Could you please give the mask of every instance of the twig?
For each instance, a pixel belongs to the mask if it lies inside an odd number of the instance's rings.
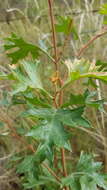
[[[63,148],[62,147],[60,151],[61,151],[62,164],[63,170],[63,176],[66,177],[67,177],[67,171],[66,162],[65,149]],[[60,107],[63,103],[63,91],[60,91],[59,96],[59,105]],[[59,80],[60,83],[60,86],[63,86],[63,82],[60,78],[60,82]],[[69,190],[69,187],[65,186],[64,188],[65,190]]]
[[[43,163],[42,166],[44,166],[46,169],[47,167],[47,169],[51,175],[55,177],[57,181],[61,183],[61,180],[60,179],[50,167],[49,169],[49,166],[45,163]]]
[[[67,177],[67,171],[66,166],[65,155],[65,151],[62,147],[61,149],[62,159],[63,171],[64,177]]]
[[[51,22],[52,34],[52,42],[54,50],[54,54],[55,58],[53,59],[56,61],[54,61],[56,73],[55,71],[55,78],[57,78],[55,82],[54,83],[55,91],[54,100],[54,104],[57,109],[57,104],[56,100],[57,94],[57,89],[56,85],[59,77],[58,68],[58,60],[57,62],[58,58],[57,45],[56,33],[55,28],[55,20],[53,12],[53,0],[48,0],[49,10],[50,18]]]
[[[78,52],[76,56],[76,57],[80,57],[84,52],[94,41],[107,33],[107,28],[105,28],[104,31],[98,34],[88,41]]]
[[[56,71],[55,75],[54,80],[51,80],[54,82],[55,88],[55,92],[54,103],[56,108],[58,108],[61,104],[62,106],[63,100],[63,92],[60,92],[59,95],[59,103],[57,106],[56,99],[57,95],[57,91],[56,86],[58,80],[60,84],[61,87],[62,85],[62,81],[59,76],[58,67],[58,59],[61,59],[59,58],[58,57],[58,53],[57,49],[56,36],[55,25],[55,21],[53,11],[52,4],[53,0],[48,0],[49,8],[49,10],[51,22],[52,31],[53,45],[55,57],[55,65]],[[63,171],[63,176],[66,177],[67,177],[66,161],[65,160],[65,152],[64,148],[61,148],[62,165]],[[67,190],[68,190],[70,189],[66,186],[62,189]],[[60,182],[60,179],[56,176],[55,176],[58,181]],[[51,173],[50,169],[48,168],[47,168],[50,173]],[[66,44],[64,42],[64,48]],[[70,28],[71,26],[71,22],[69,27]]]
[[[51,21],[52,33],[52,38],[54,50],[55,59],[55,63],[54,61],[55,65],[56,71],[58,70],[57,59],[58,61],[57,47],[56,37],[55,26],[55,21],[54,17],[52,4],[53,0],[48,0],[49,10],[50,17]]]

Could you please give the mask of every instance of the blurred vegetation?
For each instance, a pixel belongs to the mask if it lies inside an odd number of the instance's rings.
[[[47,8],[47,0],[5,0],[4,2],[0,0],[0,67],[0,71],[7,73],[9,72],[9,67],[8,65],[9,61],[4,52],[3,46],[4,44],[4,38],[7,38],[13,32],[21,36],[26,40],[35,44],[39,41],[39,46],[46,48],[51,45],[51,34],[50,22],[48,13]],[[9,134],[8,125],[17,126],[19,133],[24,133],[21,131],[21,127],[26,125],[28,128],[32,121],[24,119],[19,120],[17,116],[20,110],[25,109],[22,105],[17,108],[14,106],[8,108],[8,104],[10,97],[7,92],[11,91],[10,81],[6,81],[0,81],[0,118],[1,122],[0,127],[0,190],[22,190],[23,188],[20,182],[20,177],[15,172],[15,168],[9,169],[11,168],[7,167],[8,159],[17,152],[21,152],[27,155],[27,150],[25,150],[25,146],[17,139],[13,137]],[[90,39],[98,33],[105,27],[107,27],[105,23],[106,16],[100,14],[99,10],[102,4],[107,3],[106,0],[61,0],[55,1],[55,5],[54,7],[56,20],[58,20],[60,15],[64,16],[69,15],[72,19],[74,24],[75,30],[75,35],[71,35],[69,40],[64,50],[66,55],[63,59],[73,58],[77,53],[80,48]],[[98,161],[102,161],[106,166],[107,162],[107,143],[105,140],[107,136],[107,131],[106,127],[107,123],[106,114],[106,102],[105,105],[105,114],[103,114],[99,111],[91,110],[87,110],[87,114],[92,122],[94,127],[93,131],[86,130],[78,132],[76,129],[71,131],[73,132],[72,141],[72,146],[73,152],[71,156],[74,162],[79,157],[81,149],[92,153],[97,156],[96,157]],[[103,62],[107,67],[107,34],[94,42],[85,52],[84,57],[89,59],[92,62]],[[98,92],[98,96],[99,98],[107,100],[107,86],[97,81],[97,85],[99,85]],[[80,81],[74,83],[72,87],[71,92],[76,94],[78,93],[80,94],[84,92],[83,86],[81,86]],[[43,65],[41,71],[43,79],[49,72],[51,77],[52,73],[52,65],[51,67],[48,61],[47,66],[47,70],[45,69],[46,65]],[[63,34],[59,36],[58,41],[59,52],[64,38]],[[50,84],[44,81],[45,85],[50,89]],[[43,57],[42,60],[46,63],[48,59]],[[62,76],[64,76],[65,72],[64,73],[65,67],[62,70]],[[2,121],[7,122],[7,125],[2,123]],[[67,91],[66,93],[66,97],[64,97],[67,101]]]

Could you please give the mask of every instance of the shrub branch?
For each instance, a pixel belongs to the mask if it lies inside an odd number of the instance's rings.
[[[56,37],[55,26],[55,21],[53,11],[53,4],[52,6],[53,0],[48,0],[49,10],[50,17],[52,30],[52,40],[54,49],[55,63],[54,61],[55,65],[56,71],[58,70],[58,66],[57,62],[58,58],[57,49],[57,42],[55,41],[57,41]]]
[[[91,38],[93,39],[91,39],[84,45],[83,46],[78,52],[76,55],[76,57],[80,57],[92,43],[97,39],[101,37],[106,34],[107,34],[107,28],[105,28],[102,32],[98,34],[93,37]]]

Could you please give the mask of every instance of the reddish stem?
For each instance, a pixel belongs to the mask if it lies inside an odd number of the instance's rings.
[[[61,154],[62,160],[63,174],[64,177],[67,177],[67,171],[66,162],[65,149],[63,148],[61,148]],[[63,91],[60,91],[59,98],[59,105],[60,107],[63,103]],[[64,85],[63,84],[63,82],[60,78],[59,83],[60,81],[60,86]],[[69,190],[69,187],[65,186],[64,188],[65,190]]]
[[[89,40],[78,52],[76,56],[79,57],[84,53],[84,52],[94,41],[107,33],[107,28],[105,28],[103,32],[100,33],[93,37],[91,37],[93,38]]]
[[[55,25],[55,21],[53,11],[53,6],[52,4],[53,0],[48,0],[49,8],[50,17],[51,21],[52,33],[53,43],[55,58],[55,63],[56,73],[58,70],[58,54],[57,49],[56,36]],[[57,95],[57,91],[56,86],[57,82],[55,85],[55,90],[54,103],[56,108],[57,108],[62,105],[63,101],[63,93],[64,92],[60,91],[59,96],[59,105],[57,105],[56,101]],[[62,159],[63,175],[63,176],[67,176],[66,162],[65,159],[65,152],[63,148],[61,149]],[[59,76],[58,79],[56,82],[60,81],[58,82],[60,82],[60,86],[62,86],[61,80]],[[64,187],[65,190],[67,190],[70,188]],[[64,45],[65,47],[65,44]]]
[[[65,156],[65,152],[64,148],[61,148],[62,160],[63,169],[63,173],[64,177],[67,177],[67,173],[66,164]]]
[[[51,21],[52,33],[52,38],[54,50],[55,60],[54,64],[55,63],[56,72],[58,70],[57,59],[58,61],[57,48],[57,44],[56,40],[57,42],[56,37],[55,25],[55,21],[53,11],[53,4],[52,6],[53,0],[48,0],[49,10],[50,17]]]

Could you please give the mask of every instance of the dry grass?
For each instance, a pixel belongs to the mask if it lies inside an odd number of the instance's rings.
[[[6,57],[3,48],[3,39],[8,36],[13,32],[22,36],[27,40],[35,43],[39,40],[43,39],[48,46],[52,45],[51,44],[50,39],[49,19],[47,13],[47,0],[31,0],[33,1],[29,4],[27,0],[26,3],[23,7],[23,11],[19,6],[17,11],[10,11],[10,14],[16,13],[10,17],[14,19],[8,22],[10,23],[4,22],[4,19],[0,24],[0,29],[1,33],[0,38],[0,44],[1,48],[0,57],[0,71],[8,72],[8,63],[9,61]],[[98,12],[91,12],[95,9],[98,9],[100,5],[106,1],[101,0],[97,1],[96,0],[92,0],[90,4],[88,0],[83,1],[79,0],[70,1],[63,0],[63,3],[55,1],[55,14],[59,14],[59,9],[61,10],[61,14],[64,15],[69,13],[71,15],[75,12],[80,13],[74,15],[74,22],[76,26],[79,35],[79,39],[75,41],[71,35],[71,39],[67,45],[65,52],[69,53],[68,54],[67,58],[72,58],[78,51],[92,36],[96,34],[103,29],[103,24],[104,16],[99,15]],[[103,157],[102,161],[105,160],[105,165],[107,165],[107,155],[106,128],[106,114],[96,112],[94,109],[93,111],[88,113],[93,123],[94,127],[93,131],[84,130],[84,132],[77,135],[76,143],[79,144],[77,152],[81,150],[79,149],[84,149],[90,152],[90,151],[99,154]],[[1,135],[0,140],[0,153],[0,163],[4,162],[5,164],[7,159],[16,152],[21,151],[22,145],[8,134],[8,124],[2,129],[1,127],[0,131]],[[84,57],[90,59],[91,61],[100,59],[106,62],[107,46],[106,48],[107,40],[107,36],[105,36],[100,39],[98,39],[88,48],[84,54]],[[0,169],[0,190],[5,190],[10,188],[10,190],[14,190],[18,189],[18,185],[16,188],[14,182],[18,183],[18,176],[12,177],[14,170],[10,170],[5,169],[4,163]],[[97,85],[99,86],[98,91],[98,99],[104,98],[106,99],[107,95],[106,90],[106,86],[96,81]],[[8,81],[4,82],[0,81],[0,97],[3,98],[3,91],[6,90],[11,91],[10,85]],[[14,127],[15,124],[14,120],[18,112],[17,108],[10,110],[8,118],[9,122],[11,122]],[[84,87],[77,83],[72,87],[72,92],[81,93]],[[0,120],[5,120],[6,114],[6,106],[1,106],[0,116]],[[89,137],[85,139],[85,144],[80,141],[87,132]],[[11,8],[8,0],[3,8]],[[18,16],[22,19],[17,20],[17,16],[16,12],[18,12]],[[31,15],[29,7],[33,10]],[[77,133],[74,130],[74,138]],[[92,140],[91,136],[95,140]],[[61,38],[63,41],[63,36]],[[107,171],[107,168],[104,169]]]

